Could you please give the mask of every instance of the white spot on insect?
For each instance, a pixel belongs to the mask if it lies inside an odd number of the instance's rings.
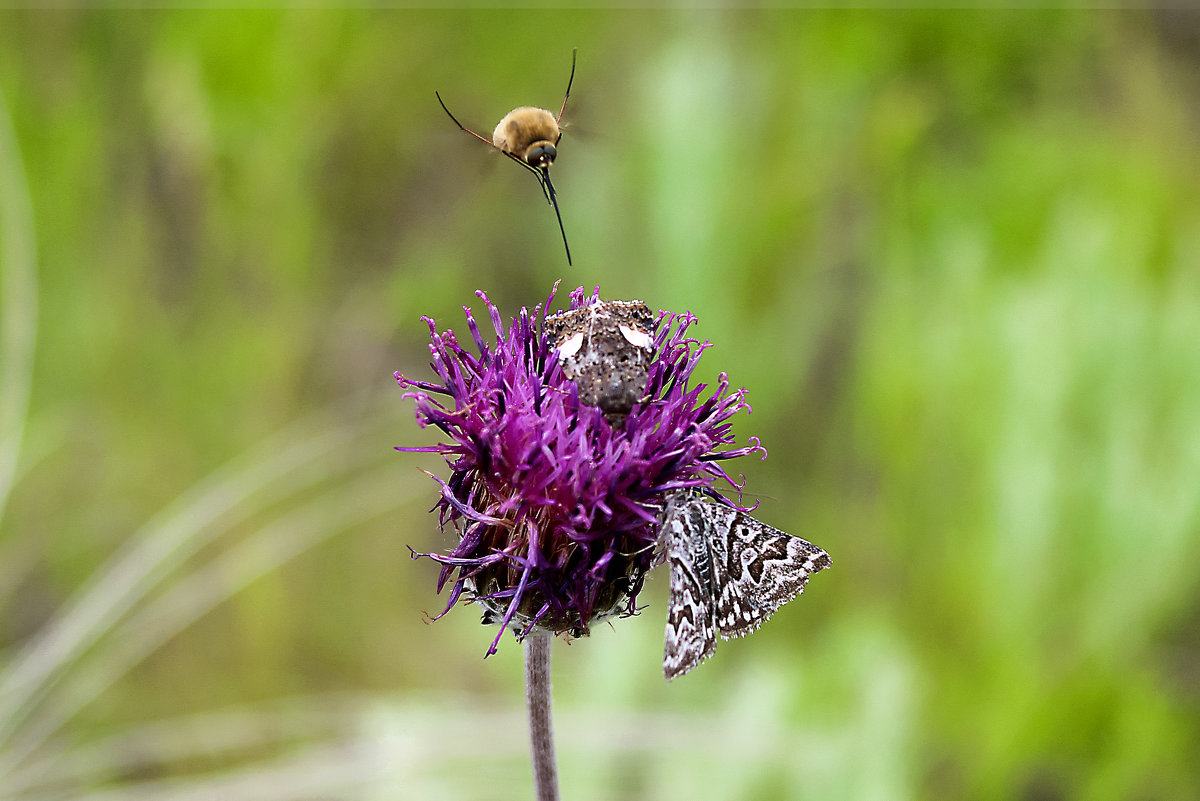
[[[558,356],[560,361],[575,356],[580,350],[584,340],[584,336],[583,332],[578,332],[573,335],[562,343],[557,349]]]
[[[633,328],[623,324],[619,324],[619,329],[624,338],[634,347],[645,348],[649,348],[652,343],[651,337],[648,333]]]

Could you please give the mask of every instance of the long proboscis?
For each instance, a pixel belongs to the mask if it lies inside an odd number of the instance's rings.
[[[572,263],[570,251],[561,216],[557,202],[557,197],[550,178],[548,168],[542,168],[540,171],[540,178],[543,183],[543,187],[555,211],[563,241],[569,267]]]

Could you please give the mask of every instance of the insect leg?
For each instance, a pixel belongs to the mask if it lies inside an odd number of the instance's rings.
[[[449,110],[441,99],[439,94],[435,90],[435,95],[443,109],[451,119],[461,130],[470,134],[480,140],[484,142],[491,147],[495,147],[493,143],[490,139],[486,138],[479,134],[466,128],[459,122]]]
[[[531,165],[520,158],[510,153],[505,152],[504,155],[532,173],[538,181],[541,188],[547,200],[548,204],[552,204],[551,195],[546,185],[542,170]]]
[[[578,48],[577,47],[573,49],[572,62],[572,68],[567,88],[561,108],[557,117],[556,118],[556,125],[560,119],[563,113],[569,97],[571,87],[575,71],[577,52]]]

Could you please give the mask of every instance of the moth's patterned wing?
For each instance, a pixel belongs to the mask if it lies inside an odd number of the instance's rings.
[[[709,538],[704,528],[708,522],[702,509],[694,503],[669,504],[667,516],[663,524],[667,543],[667,557],[670,567],[670,583],[663,665],[665,677],[669,681],[690,671],[710,656],[715,648],[716,623],[712,565],[709,550]]]
[[[782,605],[802,593],[810,576],[831,565],[831,558],[822,548],[751,518],[748,514],[701,496],[679,493],[669,501],[663,525],[671,571],[671,582],[664,656],[664,672],[668,680],[687,673],[714,652],[716,632],[726,639],[752,633]]]
[[[716,626],[724,639],[744,636],[754,631],[779,608],[802,593],[810,577],[833,563],[824,549],[763,523],[738,510],[711,501],[703,502],[705,515],[712,520],[708,527],[710,552],[713,563]]]

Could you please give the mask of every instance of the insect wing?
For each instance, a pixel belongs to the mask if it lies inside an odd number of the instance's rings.
[[[704,527],[709,522],[696,502],[673,506],[664,524],[667,536],[667,557],[670,567],[670,582],[663,666],[665,677],[669,681],[690,671],[710,656],[715,648],[716,623],[712,565]]]
[[[810,577],[831,565],[830,556],[819,547],[754,519],[745,513],[716,503],[704,503],[704,513],[714,521],[707,528],[713,571],[716,625],[723,638],[741,637],[754,631],[779,608],[802,593]]]

